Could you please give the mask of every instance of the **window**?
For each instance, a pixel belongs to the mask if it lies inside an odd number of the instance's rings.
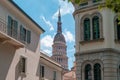
[[[31,41],[31,33],[28,29],[27,31],[27,43],[30,43]]]
[[[79,24],[83,26],[80,27],[80,42],[81,40],[80,44],[82,42],[86,42],[91,40],[95,40],[95,41],[99,40],[103,40],[103,34],[102,21],[102,17],[100,13],[98,12],[93,13],[95,14],[89,15],[88,14],[83,16],[81,19],[81,24]]]
[[[14,38],[17,39],[18,32],[17,34],[18,30],[18,22],[17,21],[12,19],[12,17],[8,16],[8,27],[7,25],[8,29],[7,28],[8,32],[7,30],[8,34],[9,35]]]
[[[97,62],[94,66],[94,80],[101,80],[101,65],[98,63]]]
[[[118,80],[120,80],[120,64],[118,67]]]
[[[25,73],[26,71],[26,60],[23,56],[20,61],[20,71],[21,73]]]
[[[92,71],[90,63],[89,65],[88,63],[85,67],[85,71],[84,76],[85,74],[85,80],[92,80],[92,72],[91,74]]]
[[[56,80],[56,71],[53,71],[53,80]]]
[[[40,65],[40,77],[43,78],[44,78],[44,66]]]
[[[84,39],[85,41],[90,40],[90,20],[91,19],[87,18],[84,20]]]
[[[21,25],[20,28],[20,39],[25,42],[30,43],[31,41],[31,31],[27,30]]]
[[[117,39],[120,40],[120,26],[119,21],[120,20],[116,19],[116,26],[117,32],[116,36],[117,34]]]
[[[94,16],[92,20],[92,24],[93,28],[92,26],[93,32],[93,39],[97,39],[100,38],[99,23],[99,17],[98,16]]]

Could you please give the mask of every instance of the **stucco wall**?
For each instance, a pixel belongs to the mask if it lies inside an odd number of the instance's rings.
[[[30,30],[31,32],[31,43],[29,44],[24,44],[24,47],[20,48],[22,47],[17,48],[12,44],[8,44],[9,40],[4,42],[4,38],[0,44],[0,80],[39,80],[39,67],[40,63],[39,65],[40,52],[39,54],[40,50],[40,35],[42,32],[40,34],[40,30],[37,28],[35,27],[38,27],[33,24],[35,23],[30,22],[24,15],[20,15],[22,14],[14,7],[7,3],[9,2],[7,1],[2,1],[4,2],[0,3],[0,19],[2,19],[7,25],[7,19],[8,15],[12,17],[14,19],[18,21],[18,33],[20,28],[19,28],[21,24],[24,25],[25,28]],[[22,57],[26,58],[26,71],[24,75],[22,75],[19,71],[19,66],[20,58]],[[0,40],[1,42],[1,38],[0,36]],[[15,14],[20,13],[17,15]],[[8,5],[4,5],[7,4],[8,4]],[[11,11],[10,9],[11,7]]]

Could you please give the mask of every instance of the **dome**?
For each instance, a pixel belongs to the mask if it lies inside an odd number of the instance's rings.
[[[62,33],[57,33],[54,38],[54,42],[57,42],[58,41],[66,43],[65,39]]]

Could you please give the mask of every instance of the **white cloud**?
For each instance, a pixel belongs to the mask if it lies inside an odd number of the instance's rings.
[[[45,49],[44,51],[46,55],[51,56],[52,55],[52,51],[48,49]]]
[[[65,30],[65,32],[63,33],[65,37],[67,43],[68,42],[74,42],[75,41],[74,38],[73,34],[69,31]]]
[[[44,16],[41,16],[41,18],[46,24],[47,25],[50,27],[50,31],[53,31],[54,29],[54,28],[51,22],[47,20],[46,19]]]
[[[58,1],[60,6],[61,6],[60,10],[61,12],[61,16],[68,14],[72,14],[74,10],[74,9],[71,3],[68,3],[67,0],[66,1],[60,0]],[[57,19],[58,14],[59,10],[59,8],[54,14],[52,17],[53,19]]]
[[[47,35],[41,39],[41,45],[42,47],[51,48],[53,43],[53,37],[51,35]]]

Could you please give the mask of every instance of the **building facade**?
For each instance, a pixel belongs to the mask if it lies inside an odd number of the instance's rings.
[[[63,75],[63,80],[76,80],[76,62],[74,62],[74,64],[72,68],[70,69],[72,70],[70,70]]]
[[[75,21],[75,34],[76,38],[75,39],[76,43],[75,47],[76,51],[75,55],[76,59],[76,74],[77,80],[120,80],[120,26],[118,23],[118,19],[117,14],[116,14],[111,10],[107,8],[98,9],[98,8],[100,4],[104,4],[104,0],[88,0],[85,2],[84,2],[79,5],[74,3],[74,0],[73,1],[73,3],[75,10],[73,14]]]
[[[61,64],[64,69],[64,70],[68,70],[68,61],[67,52],[67,48],[65,38],[63,34],[62,33],[62,25],[61,18],[60,9],[59,12],[58,17],[57,28],[57,32],[54,38],[53,44],[52,47],[52,59],[59,63],[60,64]]]
[[[62,73],[63,69],[61,65],[55,61],[51,59],[52,58],[48,56],[43,52],[41,52],[40,59],[40,80],[62,80],[62,75],[63,77]]]
[[[11,0],[0,0],[0,80],[39,80],[39,70],[40,68],[38,62],[39,64],[40,52],[40,34],[44,32],[44,30],[34,21],[22,10]]]

